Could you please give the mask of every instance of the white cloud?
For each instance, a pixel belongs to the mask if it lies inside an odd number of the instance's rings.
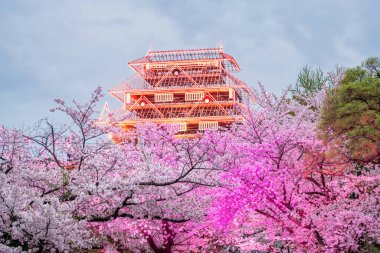
[[[83,101],[96,86],[100,84],[107,90],[132,74],[127,65],[128,62],[144,55],[150,46],[157,50],[166,49],[211,47],[220,42],[224,44],[226,52],[235,57],[242,68],[241,79],[252,86],[260,79],[270,91],[277,92],[286,85],[295,82],[298,71],[306,63],[328,69],[337,64],[352,66],[359,64],[364,58],[379,51],[377,43],[366,40],[372,33],[378,31],[377,15],[367,16],[370,3],[363,4],[356,1],[281,2],[275,1],[179,1],[124,1],[120,0],[44,1],[0,2],[0,87],[2,91],[0,98],[7,114],[0,112],[0,123],[17,125],[24,121],[34,121],[46,115],[47,110],[56,96],[66,99],[77,98]]]

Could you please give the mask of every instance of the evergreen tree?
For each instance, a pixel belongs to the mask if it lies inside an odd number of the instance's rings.
[[[342,137],[346,138],[349,158],[357,162],[366,163],[373,162],[380,163],[380,147],[380,58],[372,57],[364,61],[361,66],[354,68],[348,69],[339,86],[330,91],[324,106],[320,126],[321,129],[328,133],[328,137],[342,140]]]

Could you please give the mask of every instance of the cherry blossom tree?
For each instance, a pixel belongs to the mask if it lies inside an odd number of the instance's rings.
[[[173,129],[163,125],[148,124],[138,125],[134,131],[124,132],[116,126],[100,127],[96,125],[96,105],[102,96],[100,88],[95,91],[88,103],[80,104],[75,101],[70,105],[59,99],[53,111],[64,113],[70,120],[67,125],[57,125],[46,119],[39,122],[35,128],[22,130],[0,128],[0,252],[76,252],[88,249],[101,249],[107,252],[222,252],[259,250],[268,252],[361,252],[380,241],[379,202],[380,169],[376,163],[361,166],[339,155],[334,143],[325,142],[318,127],[320,112],[327,91],[323,88],[298,99],[289,99],[286,91],[278,97],[269,94],[262,88],[256,95],[258,107],[247,114],[246,121],[235,125],[228,131],[205,131],[199,138],[189,139],[175,138]],[[106,136],[111,134],[119,143],[115,143]]]
[[[255,250],[293,252],[353,252],[368,251],[369,244],[380,243],[379,208],[380,194],[379,190],[380,178],[380,168],[376,165],[356,173],[356,165],[345,160],[339,160],[339,156],[331,156],[331,146],[318,139],[318,126],[319,114],[326,91],[322,90],[311,95],[303,97],[303,103],[287,99],[286,91],[281,97],[269,95],[263,88],[261,93],[257,93],[257,100],[261,108],[251,114],[246,123],[237,127],[231,134],[233,141],[228,149],[234,150],[239,160],[237,164],[225,167],[226,172],[221,176],[225,186],[216,193],[218,197],[208,215],[215,219],[216,227],[230,236],[231,240],[243,250]]]
[[[87,248],[93,241],[85,226],[85,221],[78,221],[71,215],[74,210],[74,206],[68,203],[63,203],[57,194],[50,194],[55,191],[55,186],[48,188],[48,185],[59,185],[62,179],[63,173],[55,169],[51,161],[42,159],[35,160],[35,154],[32,154],[28,141],[24,138],[20,132],[1,128],[0,131],[0,201],[0,252],[43,251],[55,250],[60,251],[65,251],[71,249]]]
[[[16,252],[21,250],[44,251],[48,250],[69,251],[88,248],[104,248],[110,251],[138,251],[169,252],[192,248],[196,250],[216,247],[213,232],[204,223],[209,204],[214,198],[207,190],[218,186],[217,179],[222,170],[219,164],[229,159],[233,159],[226,149],[227,138],[206,133],[201,138],[191,139],[178,139],[174,137],[174,132],[167,127],[147,124],[138,126],[135,131],[126,133],[115,127],[100,128],[95,123],[95,107],[101,96],[101,90],[97,88],[88,103],[81,105],[74,100],[72,107],[60,99],[56,99],[57,107],[51,110],[65,113],[70,119],[70,125],[56,125],[46,119],[39,122],[35,128],[23,132],[1,129],[2,165],[1,184],[3,188],[1,201],[3,224],[0,235],[2,247],[14,248]],[[121,141],[117,144],[106,138],[105,133],[116,134]],[[15,227],[21,227],[16,232]]]

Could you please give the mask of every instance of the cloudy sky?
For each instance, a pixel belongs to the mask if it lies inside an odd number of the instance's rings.
[[[380,10],[380,1],[334,1],[330,0],[268,1],[239,0],[231,1],[183,0],[179,1],[73,0],[62,1],[58,0],[0,0],[0,125],[20,127],[31,124],[39,119],[47,116],[55,98],[86,100],[94,89],[100,85],[107,90],[125,79],[133,73],[126,63],[144,55],[149,48],[158,50],[214,47],[223,43],[225,51],[235,57],[243,71],[238,76],[249,85],[254,88],[260,80],[270,92],[278,93],[286,86],[294,83],[300,68],[306,64],[318,66],[327,71],[337,64],[347,66],[356,66],[368,56],[380,56],[380,22],[378,14]],[[103,102],[113,100],[110,96],[106,95]]]

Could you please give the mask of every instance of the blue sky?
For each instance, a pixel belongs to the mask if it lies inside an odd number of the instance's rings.
[[[256,87],[258,81],[262,82],[270,92],[278,93],[286,86],[294,83],[299,70],[306,64],[328,70],[335,65],[356,66],[368,56],[380,56],[380,22],[378,16],[380,9],[380,1],[310,1],[263,1],[243,0],[229,1],[185,0],[179,1],[71,0],[64,1],[52,0],[28,0],[22,1],[0,0],[0,124],[9,127],[18,127],[31,124],[41,118],[48,116],[54,98],[73,99],[85,101],[96,87],[101,85],[106,91],[133,74],[126,63],[144,55],[149,48],[157,50],[213,47],[223,43],[226,52],[235,57],[243,71],[238,76],[251,87]],[[114,101],[106,94],[104,101]]]

